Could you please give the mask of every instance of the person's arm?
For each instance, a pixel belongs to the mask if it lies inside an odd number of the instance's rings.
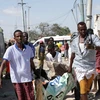
[[[61,63],[62,61],[62,55],[63,54],[59,53],[58,58],[58,62]]]
[[[34,72],[35,70],[35,65],[33,61],[33,58],[30,59],[31,68]]]
[[[0,67],[0,89],[2,86],[2,78],[1,80],[2,76],[2,73],[5,67],[6,67],[6,62],[8,61],[4,60],[3,60]]]
[[[87,49],[100,50],[100,38],[98,36],[94,35],[92,35],[92,42],[94,43],[90,44],[87,43],[86,46]]]
[[[88,49],[99,50],[100,50],[100,46],[93,45],[89,44],[87,44],[86,47]]]
[[[100,46],[94,46],[95,51],[96,50],[100,50]]]
[[[72,72],[72,65],[75,57],[75,53],[71,53],[70,63],[68,71],[69,73]]]

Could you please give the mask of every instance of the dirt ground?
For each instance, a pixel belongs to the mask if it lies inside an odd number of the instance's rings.
[[[0,90],[0,100],[17,100],[14,90],[12,83],[11,83],[10,79],[3,79],[2,89],[1,87]],[[66,95],[66,96],[64,100],[75,100],[74,95],[74,93],[70,92]],[[90,95],[91,95],[89,99],[90,100],[100,100],[100,96],[96,97],[95,98],[95,93],[91,93]]]
[[[2,82],[2,88],[0,88],[0,100],[17,100],[14,90],[13,86],[10,80],[11,79],[4,79],[2,80],[3,84]]]

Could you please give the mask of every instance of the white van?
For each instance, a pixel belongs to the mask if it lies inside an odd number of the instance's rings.
[[[61,52],[63,56],[64,54],[64,40],[68,40],[67,41],[69,45],[71,39],[71,35],[57,36],[59,35],[55,36],[43,37],[40,39],[39,39],[33,43],[34,47],[37,47],[38,46],[40,41],[42,41],[46,44],[44,45],[47,45],[48,39],[51,37],[53,37],[55,44],[59,43],[63,46],[61,46]]]
[[[34,46],[38,45],[39,42],[42,41],[46,44],[47,44],[49,38],[52,37],[53,37],[55,43],[59,42],[63,45],[64,40],[70,41],[71,39],[71,35],[66,35],[62,36],[56,35],[58,36],[53,36],[43,37],[40,39],[39,39],[33,43]]]

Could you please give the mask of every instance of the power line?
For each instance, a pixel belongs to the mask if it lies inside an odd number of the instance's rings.
[[[60,25],[64,24],[63,23],[63,21],[64,23],[71,11],[72,10],[70,10],[68,14],[67,14],[65,18]]]
[[[77,1],[77,0],[75,0],[74,5],[73,3],[73,7],[74,9]]]
[[[77,23],[74,13],[72,8],[71,12],[72,11],[73,16],[76,23],[77,25]]]
[[[59,19],[67,15],[70,11],[68,11],[68,12],[60,16],[48,21],[46,22],[51,22]]]
[[[61,18],[65,16],[67,17],[62,21],[61,25],[65,20],[66,20],[70,12],[72,11],[74,18],[75,22],[77,23],[73,10],[77,1],[78,0],[75,0],[74,4],[73,5],[73,9],[70,10],[66,13],[65,13],[62,15],[58,17],[52,19],[48,21],[45,22],[52,22]],[[38,25],[39,23],[31,25],[30,26]],[[23,5],[27,3],[25,3],[21,4],[23,3],[20,4]],[[9,26],[15,26],[13,25],[8,25]],[[21,25],[18,26],[23,27]],[[6,26],[7,26],[7,25],[6,25]]]

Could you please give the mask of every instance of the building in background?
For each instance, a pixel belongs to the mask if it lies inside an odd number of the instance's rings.
[[[94,29],[94,34],[95,34],[100,37],[100,14],[96,14],[95,16],[94,14],[94,26],[93,31]]]

